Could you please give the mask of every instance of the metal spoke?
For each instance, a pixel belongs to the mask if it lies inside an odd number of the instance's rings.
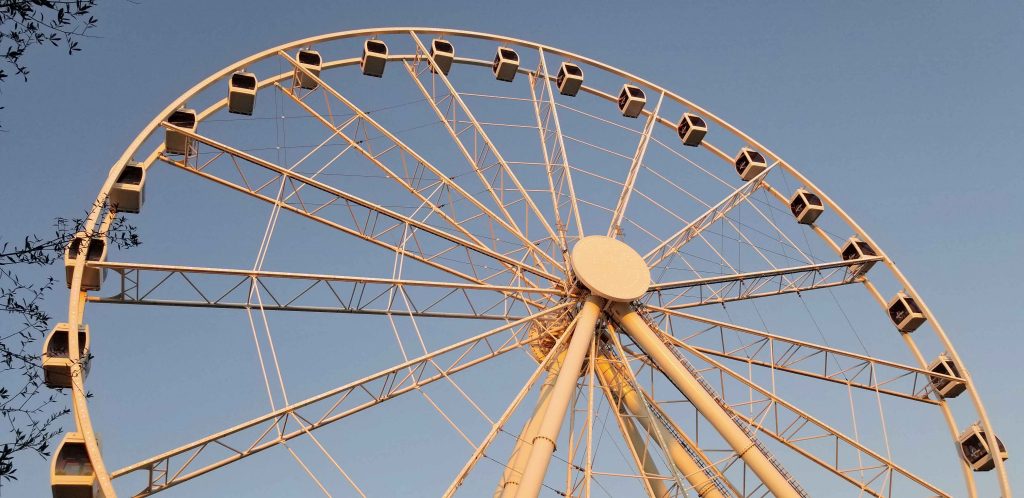
[[[693,355],[758,393],[763,399],[759,409],[762,418],[748,416],[736,409],[730,408],[732,416],[749,431],[758,430],[857,487],[862,491],[878,498],[889,496],[885,490],[894,475],[900,475],[943,498],[952,496],[838,430],[819,420],[770,391],[765,389],[685,342],[659,331],[660,336],[665,343]],[[867,462],[856,468],[843,467],[839,456],[851,452]],[[830,441],[832,448],[826,456],[818,449],[820,441]],[[868,481],[859,480],[855,475],[873,470],[878,470]]]
[[[367,314],[374,315],[401,314],[428,317],[516,320],[522,318],[527,310],[519,301],[530,302],[539,297],[549,301],[565,294],[561,289],[458,283],[315,274],[110,262],[99,262],[89,266],[111,269],[117,276],[118,287],[111,296],[89,296],[87,301],[100,303],[246,309],[253,307],[248,295],[255,286],[271,300],[262,304],[264,310]],[[405,306],[398,306],[393,295],[396,291],[404,298]]]
[[[458,105],[467,119],[471,121],[476,135],[486,146],[490,153],[501,168],[503,173],[509,178],[524,201],[552,240],[561,245],[561,239],[557,235],[503,157],[501,153],[490,139],[480,123],[475,117],[458,92],[444,73],[438,70],[436,74],[437,78],[442,81],[454,103]],[[421,53],[423,60],[437,69],[436,63],[428,50],[415,32],[411,30],[409,33]],[[433,97],[428,95],[428,100],[435,104]],[[566,247],[561,247],[561,251],[566,251]],[[419,78],[414,78],[418,82]]]
[[[912,366],[839,349],[798,340],[738,325],[658,307],[647,307],[653,313],[663,313],[671,333],[672,318],[680,318],[710,326],[683,338],[673,336],[672,343],[684,342],[702,353],[762,367],[805,376],[873,392],[931,404],[938,404],[940,399],[932,386],[932,380],[944,380],[963,383],[964,379],[956,376],[932,372]],[[725,346],[725,331],[741,336],[739,345]]]
[[[403,250],[380,240],[384,234],[396,232],[398,227],[410,226],[444,241],[449,244],[435,255],[419,254],[408,254],[412,258],[455,274],[459,273],[431,260],[438,255],[450,252],[455,248],[464,248],[513,267],[519,271],[531,273],[554,282],[561,281],[558,277],[518,261],[510,257],[456,236],[425,223],[408,217],[328,185],[216,141],[164,122],[165,127],[180,133],[231,156],[270,171],[293,182],[309,186],[331,196],[329,200],[315,206],[302,204],[297,208],[288,204],[281,204],[282,208],[308,216],[319,221],[323,219],[317,213],[330,205],[342,205],[350,209],[361,209],[367,212],[365,218],[369,220],[363,227],[356,219],[350,220],[354,228],[345,227],[336,223],[328,223],[369,242],[397,251]],[[164,161],[185,170],[213,180],[274,204],[280,204],[277,200],[259,192],[260,188],[238,185],[209,173],[209,168],[205,165],[192,166],[183,161],[161,156]],[[391,222],[377,223],[381,219]]]
[[[642,131],[622,190],[620,194],[606,235],[618,237],[621,232],[621,223],[623,218],[645,155],[665,95],[661,92],[655,107],[650,113]]]
[[[522,230],[509,210],[510,205],[503,200],[504,194],[504,187],[499,185],[497,190],[486,175],[487,166],[483,165],[484,156],[471,153],[467,144],[459,137],[465,130],[457,131],[456,127],[459,123],[455,120],[448,119],[430,90],[418,79],[416,66],[407,62],[403,62],[408,73],[427,101],[440,122],[443,124],[449,135],[500,212],[504,215],[504,219],[517,233],[521,234]],[[540,249],[539,242],[531,244],[537,251],[542,252],[547,259],[554,259],[551,255]],[[485,66],[489,64],[481,61],[460,60],[464,63],[478,63]],[[562,252],[563,260],[567,260],[564,249]]]
[[[871,261],[880,261],[879,256],[859,259],[834,262],[714,277],[655,284],[650,287],[649,301],[657,302],[658,306],[675,310],[710,304],[716,304],[845,285],[858,281],[858,275],[848,271],[849,267]]]
[[[667,259],[678,253],[681,247],[728,214],[732,209],[741,204],[761,186],[767,174],[769,174],[777,163],[768,167],[756,177],[745,183],[687,225],[666,239],[660,244],[643,256],[649,267],[654,268],[659,266]]]
[[[140,497],[150,495],[217,469],[404,394],[523,346],[531,342],[522,326],[537,318],[568,309],[572,303],[565,303],[483,333],[473,337],[288,406],[113,472],[111,478],[118,478],[139,471],[148,472],[148,486],[133,496]],[[301,426],[274,438],[267,435],[286,419],[294,419]],[[199,456],[215,452],[221,454],[202,461]],[[507,330],[509,337],[496,341],[495,336]],[[227,456],[214,448],[228,449]],[[304,415],[299,410],[310,412]]]
[[[564,182],[569,198],[569,206],[572,216],[572,220],[576,226],[577,238],[583,238],[583,227],[578,206],[562,129],[558,114],[558,106],[555,101],[552,82],[555,78],[549,72],[543,48],[538,48],[539,62],[539,72],[531,76],[544,85],[541,93],[547,97],[539,103],[533,84],[531,88],[535,110],[538,120],[538,127],[542,127],[541,122],[548,122],[541,119],[542,108],[546,110],[546,115],[552,124],[552,128],[554,135],[554,142],[549,153],[547,145],[543,143],[552,193],[556,197],[555,204],[555,210],[557,214],[559,202],[557,198],[561,190],[554,187]],[[552,177],[555,165],[560,169],[559,181],[555,181]],[[542,142],[545,136],[541,129]],[[569,246],[566,240],[564,245]]]
[[[283,52],[278,53],[298,70],[302,71],[328,93],[351,110],[356,115],[379,132],[399,149],[433,174],[435,179],[471,203],[492,222],[499,225],[520,241],[525,249],[544,259],[555,267],[563,271],[561,264],[539,248],[524,235],[519,228],[505,221],[459,185],[448,175],[444,174],[409,146],[330,85],[298,64],[296,60]],[[357,150],[373,163],[386,172],[388,177],[400,183],[404,188],[423,200],[421,192],[404,181],[402,177],[383,164],[379,158],[382,154],[372,154],[339,130],[338,133]],[[337,130],[337,126],[326,120],[292,91],[281,87],[283,92],[299,105],[329,128]],[[472,238],[471,234],[457,221],[445,218],[451,225]],[[431,209],[446,216],[443,210],[430,203]]]

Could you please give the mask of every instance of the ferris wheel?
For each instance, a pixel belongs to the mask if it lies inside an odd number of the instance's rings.
[[[75,426],[52,452],[51,483],[54,497],[216,495],[365,496],[650,496],[655,497],[1012,496],[1003,462],[1008,455],[990,423],[972,379],[938,320],[885,252],[832,198],[772,151],[703,108],[663,87],[591,58],[533,42],[477,32],[430,28],[381,28],[334,33],[296,41],[258,53],[218,71],[175,99],[142,130],[108,172],[85,227],[67,249],[68,318],[48,335],[42,357],[49,387],[71,389]],[[144,232],[145,245],[124,254],[108,251],[107,230],[125,212]],[[842,162],[839,153],[807,171]]]

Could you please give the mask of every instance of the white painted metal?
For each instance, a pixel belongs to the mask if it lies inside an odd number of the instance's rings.
[[[161,120],[196,94],[236,71],[283,50],[290,50],[332,40],[409,32],[447,36],[480,38],[551,53],[615,75],[651,90],[664,93],[667,98],[681,104],[695,114],[737,136],[750,147],[761,151],[810,190],[820,194],[824,204],[852,229],[856,237],[868,244],[885,264],[903,286],[906,294],[917,301],[940,341],[948,351],[949,358],[962,368],[959,358],[934,316],[892,262],[849,216],[794,168],[760,144],[712,114],[676,95],[639,78],[591,59],[567,52],[520,40],[464,31],[423,28],[388,28],[335,33],[289,43],[247,58],[211,76],[198,84],[173,102],[146,127],[126,150],[109,174],[93,210],[85,222],[88,236],[103,236],[111,218],[103,206],[117,179],[120,167],[134,155],[143,153],[138,149],[145,139],[158,129]],[[71,391],[76,422],[96,471],[97,486],[107,498],[116,497],[103,463],[89,417],[83,382],[75,381]],[[82,275],[90,270],[84,250],[68,261],[73,274],[69,280],[70,293],[68,326],[73,330],[80,325],[82,311],[88,297],[82,285]],[[964,367],[960,377],[985,430],[984,439],[991,448],[997,445],[994,432],[976,389]],[[699,235],[705,224],[697,223],[681,232],[658,257],[667,257],[692,238]],[[1009,482],[1001,459],[996,458],[993,465],[1004,498],[1011,497]],[[77,335],[72,333],[69,347],[74,378],[79,354]],[[958,430],[946,404],[940,403],[955,438]],[[927,367],[908,334],[903,334],[904,340],[922,363],[919,368]],[[584,91],[607,100],[614,100],[614,96],[583,86]],[[701,146],[728,161],[732,160],[704,140]],[[227,104],[226,99],[198,115],[199,120]],[[840,248],[819,228],[813,227],[814,231],[839,252]],[[972,475],[966,473],[969,496],[977,496]],[[359,63],[355,60],[323,63],[324,68]],[[281,75],[260,81],[260,86],[283,79],[289,75]],[[869,280],[864,283],[876,296],[884,308],[886,303],[873,289]],[[142,164],[147,169],[159,152],[155,152]],[[762,181],[764,189],[778,198],[777,191]],[[676,124],[658,118],[657,123],[674,128]],[[186,143],[182,152],[187,156],[191,154],[191,144]],[[708,214],[716,218],[722,214],[720,210],[713,210]],[[487,65],[488,61],[471,61],[477,65]],[[411,53],[408,59],[417,57]]]
[[[556,82],[560,92],[563,95],[574,97],[577,95],[583,83],[583,73],[579,66],[569,62],[563,62],[560,67],[558,74],[557,72]]]
[[[97,495],[93,492],[96,479],[96,475],[87,452],[85,440],[80,433],[72,432],[65,435],[54,451],[50,469],[52,494],[54,498],[92,498]]]
[[[803,498],[792,483],[769,458],[736,423],[710,392],[706,390],[670,350],[639,315],[627,305],[622,303],[614,303],[610,309],[611,314],[633,341],[638,344],[672,383],[708,421],[730,446],[766,486],[774,496],[782,498]]]
[[[557,378],[557,372],[560,368],[563,355],[560,355],[559,360],[553,363],[540,390],[536,406],[533,415],[527,421],[519,435],[506,468],[505,469],[494,496],[504,498],[511,498],[515,496],[527,461],[529,457],[531,446],[538,433],[540,420],[547,411],[550,404],[551,392]]]
[[[515,498],[535,498],[539,495],[563,422],[570,399],[594,336],[601,309],[605,303],[604,299],[596,296],[590,296],[584,303],[581,309],[566,352],[550,395],[551,398],[537,429]]]
[[[618,99],[618,107],[624,117],[635,118],[641,114],[647,101],[645,93],[639,87],[629,84],[625,84],[620,91]]]
[[[614,363],[605,356],[597,358],[597,370],[601,381],[628,413],[631,419],[636,421],[652,438],[657,444],[662,445],[673,463],[687,480],[699,497],[723,498],[723,494],[716,486],[714,480],[705,474],[704,468],[673,436],[648,410],[643,397],[638,393],[629,380],[629,374],[624,372],[624,367]]]
[[[611,237],[597,236],[588,236],[579,241],[572,249],[571,258],[574,275],[593,293],[611,301],[631,301],[637,299],[647,292],[650,282],[650,272],[641,256],[628,245]]]

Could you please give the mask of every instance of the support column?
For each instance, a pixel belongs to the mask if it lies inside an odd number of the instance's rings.
[[[564,358],[564,353],[556,360],[547,374],[545,381],[540,390],[536,407],[531,417],[526,423],[516,442],[512,453],[494,495],[497,498],[514,498],[530,451],[530,447],[539,430],[539,423],[549,405],[550,395],[557,378],[556,373]]]
[[[673,463],[701,498],[724,498],[712,479],[706,474],[698,463],[660,422],[653,419],[641,396],[625,378],[620,366],[602,354],[596,360],[595,366],[600,380],[621,405],[645,431],[647,431],[657,444],[662,445]]]
[[[663,480],[655,476],[660,476],[657,466],[650,453],[649,448],[636,426],[628,409],[619,401],[619,397],[613,393],[609,384],[601,377],[598,363],[600,356],[595,359],[594,367],[602,390],[615,414],[615,419],[619,426],[624,439],[630,446],[631,453],[642,477],[648,495],[653,498],[669,498],[668,489]]]
[[[536,498],[539,494],[559,433],[588,351],[595,334],[595,328],[602,308],[606,301],[602,298],[592,294],[585,302],[577,318],[577,322],[562,364],[558,371],[547,407],[539,424],[537,434],[534,438],[515,498]]]
[[[611,314],[638,346],[652,359],[654,363],[715,429],[764,484],[776,498],[801,498],[800,494],[779,470],[736,423],[719,403],[687,369],[640,316],[626,303],[614,303],[611,307]]]

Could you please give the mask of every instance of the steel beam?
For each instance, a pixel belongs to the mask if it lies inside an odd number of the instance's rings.
[[[772,164],[757,176],[736,189],[707,211],[667,238],[643,257],[651,269],[655,268],[678,252],[686,243],[700,235],[705,229],[724,217],[734,208],[740,204],[762,186],[765,178],[773,169],[776,164]]]
[[[651,358],[654,363],[716,430],[722,437],[774,495],[779,498],[803,498],[795,483],[788,478],[778,466],[733,419],[723,405],[681,362],[650,327],[644,319],[626,303],[615,303],[610,308],[611,314],[621,327],[646,354]]]
[[[705,472],[706,465],[701,465],[663,425],[652,417],[644,398],[635,389],[629,375],[623,371],[624,367],[611,359],[605,354],[596,358],[596,366],[600,381],[608,390],[615,399],[627,412],[651,437],[657,444],[661,445],[673,463],[701,498],[725,498],[723,492],[718,488],[714,479]]]
[[[504,471],[501,480],[495,493],[495,497],[512,498],[516,495],[523,472],[531,450],[532,442],[536,437],[539,429],[539,422],[550,405],[551,393],[557,378],[556,373],[565,354],[559,354],[559,360],[551,368],[540,390],[537,403],[532,417],[527,421],[516,442],[507,466]]]
[[[572,305],[567,303],[543,311],[525,319],[504,325],[473,337],[288,406],[113,472],[111,476],[115,478],[143,470],[149,474],[147,487],[133,496],[148,496],[287,441],[401,395],[407,393],[503,354],[520,348],[531,341],[522,339],[524,332],[511,330],[541,316],[557,312],[563,312]],[[269,436],[275,427],[280,428],[289,419],[296,420],[301,427],[274,437]],[[228,454],[204,465],[199,456],[225,448],[229,450]],[[314,418],[306,418],[299,412],[323,406],[328,407],[321,415]],[[510,331],[511,337],[499,345],[489,343],[490,338],[504,331]],[[442,366],[437,362],[452,356],[456,358],[450,365]],[[254,439],[243,438],[243,434],[252,434],[256,430]]]
[[[590,346],[595,334],[595,328],[605,302],[603,298],[591,295],[578,313],[577,320],[563,363],[559,369],[548,406],[539,424],[537,434],[533,439],[531,448],[515,498],[537,498],[543,485],[543,481],[567,410]]]

